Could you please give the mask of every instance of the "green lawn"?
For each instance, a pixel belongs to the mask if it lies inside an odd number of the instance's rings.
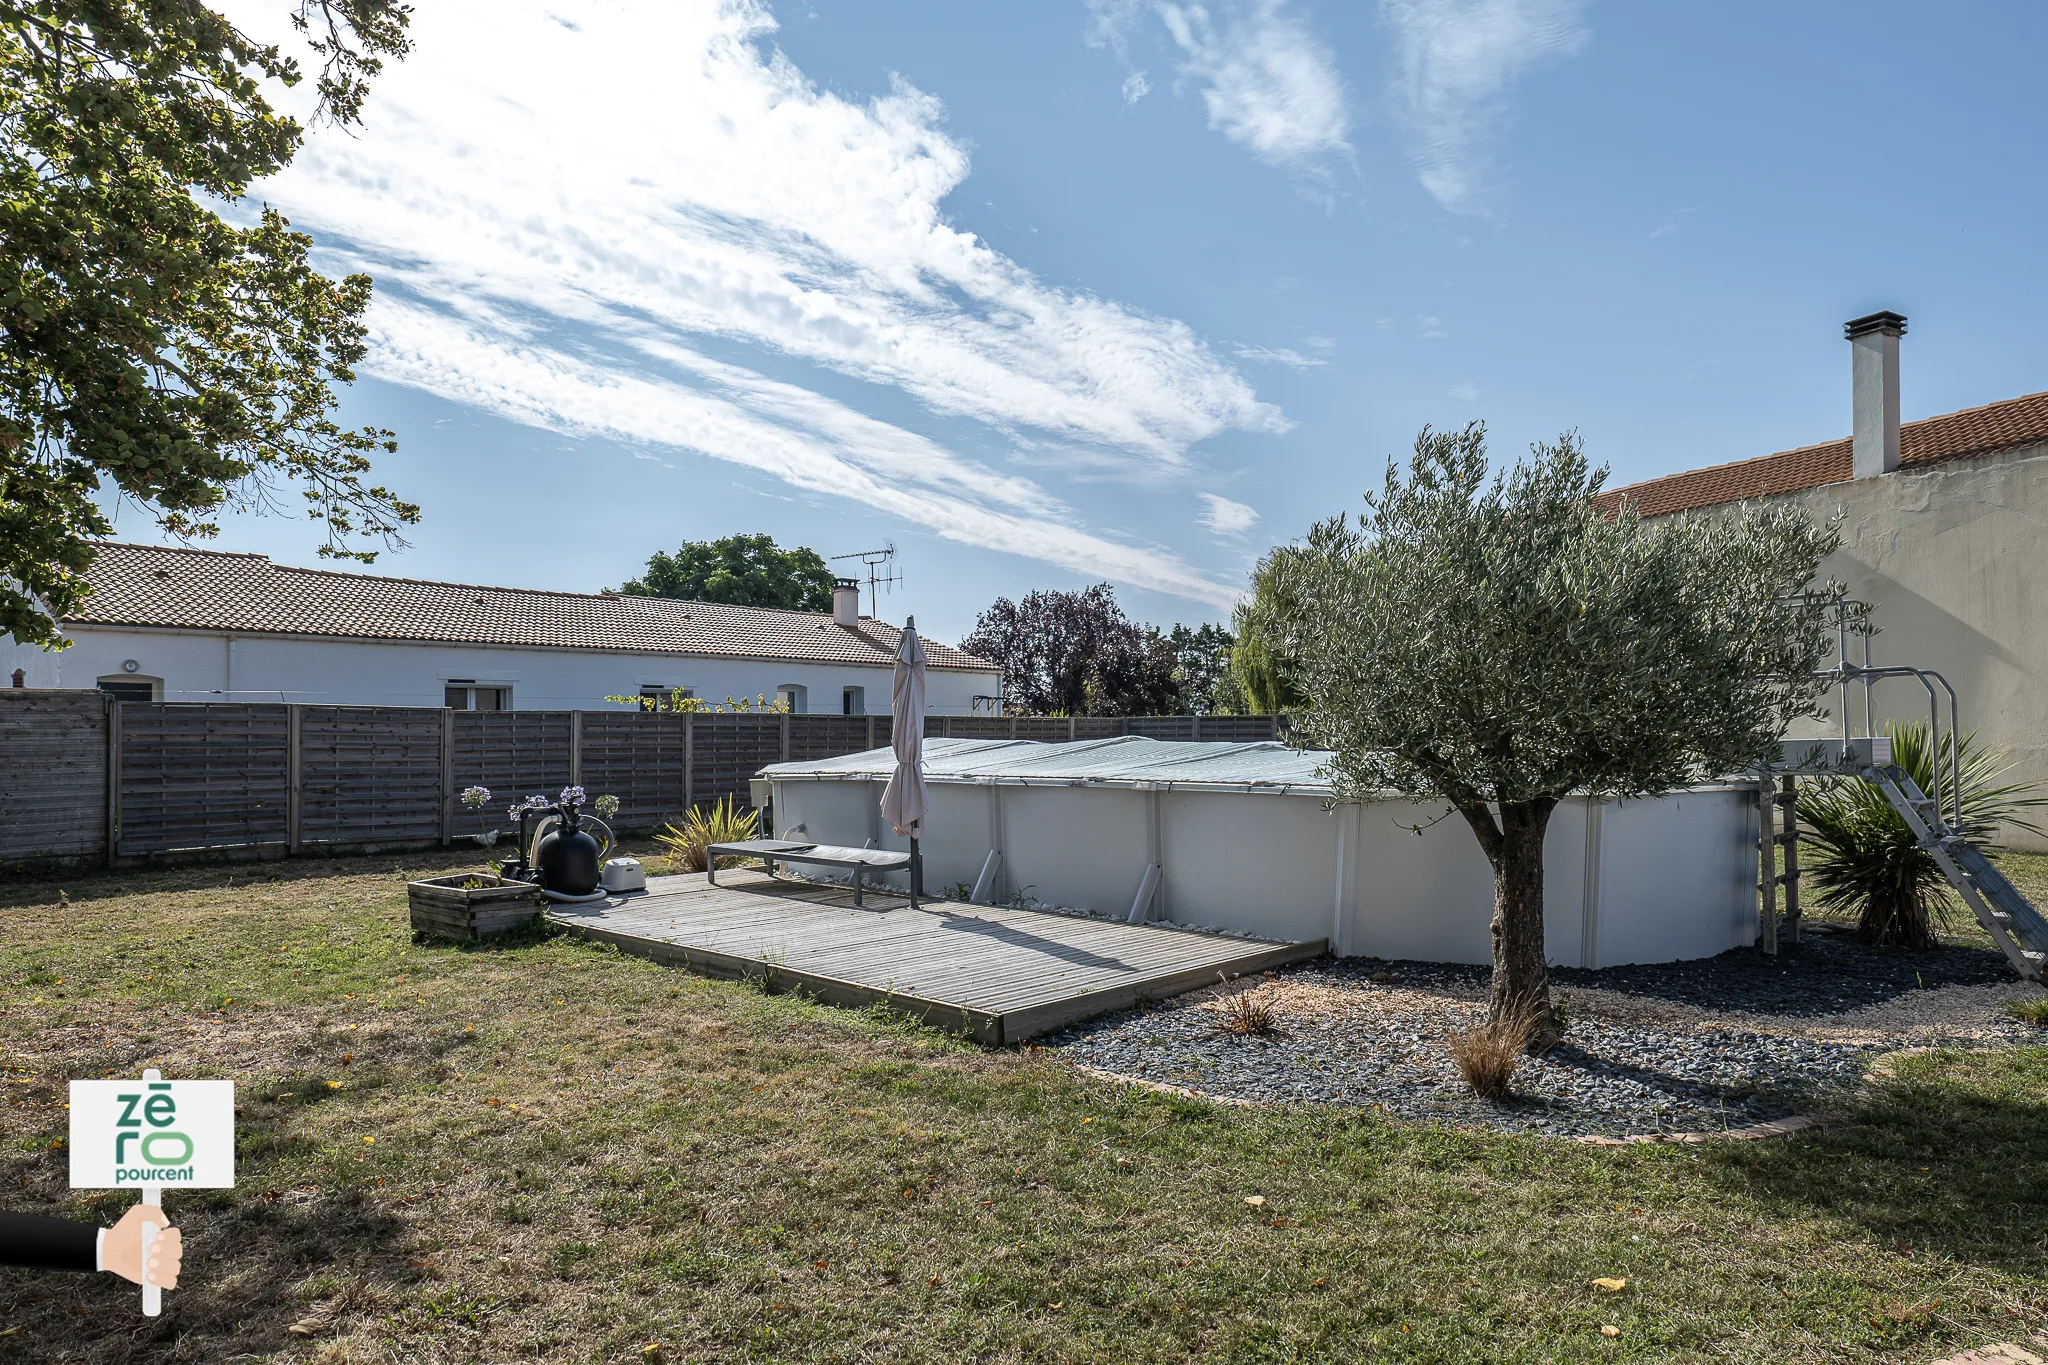
[[[128,1197],[72,1195],[65,1187],[63,1081],[157,1064],[174,1076],[229,1075],[241,1086],[240,1186],[172,1197],[188,1239],[187,1280],[153,1324],[111,1278],[0,1271],[0,1359],[122,1361],[1181,1361],[1926,1361],[1951,1349],[2048,1332],[2048,1050],[1900,1058],[1838,1127],[1785,1141],[1617,1150],[1394,1124],[1356,1113],[1242,1110],[1171,1100],[1077,1078],[1045,1053],[988,1052],[928,1031],[690,976],[540,933],[483,949],[412,942],[405,925],[404,876],[451,859],[419,856],[0,882],[0,1173],[13,1207],[111,1219]],[[1591,1287],[1594,1276],[1628,1277],[1619,1295]]]

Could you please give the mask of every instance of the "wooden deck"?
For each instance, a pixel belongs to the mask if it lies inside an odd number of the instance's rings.
[[[650,879],[648,891],[585,905],[553,905],[549,917],[572,932],[616,945],[627,952],[720,978],[762,977],[777,989],[802,989],[828,1002],[859,1007],[880,1001],[941,1027],[961,1030],[991,1046],[1018,1042],[1079,1020],[1323,953],[1326,940],[1279,944],[1010,908],[929,900],[913,911],[904,898],[870,887],[864,909],[852,907],[850,888],[770,878],[755,870],[722,869],[715,888],[700,874]]]

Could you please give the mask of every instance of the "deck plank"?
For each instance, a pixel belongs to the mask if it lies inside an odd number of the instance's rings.
[[[1278,943],[1006,907],[929,900],[913,911],[905,896],[869,889],[860,908],[852,907],[850,887],[769,877],[753,869],[722,869],[717,887],[698,874],[650,879],[647,892],[586,905],[555,905],[550,917],[569,931],[617,945],[621,950],[719,977],[765,977],[773,987],[806,989],[827,1002],[859,1007],[879,1001],[992,1044],[1014,1043],[1085,1018],[1194,988],[1320,954],[1326,941]]]

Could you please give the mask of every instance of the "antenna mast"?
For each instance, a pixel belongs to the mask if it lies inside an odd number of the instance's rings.
[[[880,618],[878,594],[880,588],[892,588],[903,581],[901,573],[893,564],[897,552],[892,540],[879,549],[832,556],[832,561],[857,560],[866,567],[871,608],[870,615],[876,619]]]

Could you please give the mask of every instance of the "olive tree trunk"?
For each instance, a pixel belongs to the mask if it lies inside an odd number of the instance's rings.
[[[1549,996],[1544,931],[1544,886],[1543,847],[1548,821],[1558,801],[1548,798],[1500,803],[1497,822],[1493,809],[1482,803],[1460,808],[1489,858],[1494,874],[1495,900],[1491,929],[1493,965],[1488,1022],[1498,1025],[1526,1022],[1530,1025],[1527,1047],[1538,1054],[1554,1046],[1562,1036]]]

